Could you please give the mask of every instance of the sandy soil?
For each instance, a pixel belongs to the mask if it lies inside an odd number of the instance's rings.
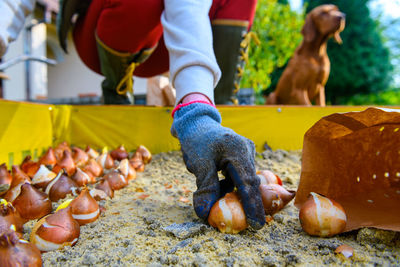
[[[255,266],[320,265],[395,266],[400,264],[400,233],[370,229],[365,229],[342,234],[332,238],[321,238],[311,237],[302,231],[298,218],[298,211],[293,205],[293,201],[283,210],[274,216],[274,220],[257,233],[247,230],[237,235],[229,235],[223,234],[199,221],[192,208],[192,193],[195,189],[195,177],[185,169],[180,152],[171,152],[154,155],[153,160],[135,181],[131,181],[129,186],[115,193],[115,197],[111,200],[103,201],[106,211],[96,222],[81,227],[81,235],[77,245],[57,251],[42,254],[44,266],[157,266],[161,265],[198,266]],[[285,188],[296,189],[299,180],[301,152],[267,151],[257,156],[257,169],[269,169],[275,172],[282,178]],[[354,248],[354,257],[346,258],[340,255],[335,255],[334,251],[340,244],[347,244]],[[27,237],[33,224],[26,224]]]

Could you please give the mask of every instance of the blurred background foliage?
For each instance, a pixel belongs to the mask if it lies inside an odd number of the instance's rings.
[[[257,8],[254,22],[251,30],[256,33],[261,42],[258,46],[253,41],[249,47],[250,62],[245,66],[245,71],[241,83],[241,88],[254,88],[259,97],[260,93],[271,85],[271,73],[276,69],[283,66],[292,55],[295,49],[300,42],[302,38],[300,31],[304,21],[304,12],[299,12],[293,11],[285,0],[281,1],[273,0],[258,0]],[[262,102],[259,98],[258,103]]]
[[[267,95],[274,90],[278,81],[287,62],[302,39],[300,32],[304,22],[305,14],[318,5],[330,3],[338,6],[340,10],[346,14],[346,28],[341,34],[343,45],[338,45],[331,39],[328,43],[328,52],[331,62],[331,70],[329,79],[326,86],[327,103],[333,105],[344,105],[348,104],[359,105],[400,105],[400,92],[398,83],[394,82],[393,75],[400,74],[400,24],[398,19],[384,17],[376,9],[372,15],[369,6],[370,0],[305,0],[303,9],[299,11],[292,11],[287,0],[259,0],[255,20],[252,30],[256,32],[262,42],[260,46],[251,45],[250,50],[250,64],[246,66],[246,74],[241,84],[242,88],[249,87],[254,88],[256,92],[258,105],[263,103],[263,95]]]

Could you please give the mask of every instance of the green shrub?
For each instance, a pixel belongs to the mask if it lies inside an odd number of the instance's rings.
[[[394,89],[386,91],[382,91],[377,93],[365,94],[358,94],[351,97],[345,102],[345,104],[352,105],[394,105],[399,106],[400,104],[400,88],[396,89]]]
[[[275,69],[284,65],[289,58],[293,55],[294,51],[300,42],[302,38],[300,31],[304,22],[304,11],[298,13],[291,10],[289,4],[282,4],[275,0],[259,0],[253,25],[252,31],[256,33],[261,42],[258,46],[252,41],[249,52],[249,63],[245,68],[245,72],[241,84],[241,88],[254,88],[257,93],[269,87],[271,83],[270,75]]]

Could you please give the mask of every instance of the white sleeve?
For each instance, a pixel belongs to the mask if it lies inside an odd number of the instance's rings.
[[[221,72],[216,61],[213,49],[211,25],[208,14],[213,0],[164,0],[165,9],[162,15],[161,20],[164,30],[164,38],[166,46],[169,52],[170,66],[170,75],[172,84],[176,89],[176,95],[177,103],[185,96],[190,93],[201,93],[207,96],[214,103],[214,89],[221,76]]]
[[[17,38],[19,33],[22,29],[24,25],[26,17],[31,13],[33,9],[35,4],[35,0],[0,0],[0,57],[2,57],[6,51],[9,42],[13,41]]]

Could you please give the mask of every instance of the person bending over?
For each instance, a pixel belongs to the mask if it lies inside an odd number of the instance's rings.
[[[242,62],[245,58],[249,30],[254,16],[256,0],[96,0],[87,1],[62,0],[58,20],[58,32],[61,46],[66,50],[66,39],[69,29],[73,26],[73,39],[79,55],[84,63],[90,68],[106,77],[102,83],[104,104],[129,104],[127,93],[132,90],[132,75],[148,77],[163,73],[169,70],[171,81],[177,92],[175,107],[172,113],[173,121],[171,128],[172,135],[179,139],[184,161],[188,170],[196,176],[197,189],[193,196],[194,210],[199,217],[206,220],[213,204],[227,192],[232,191],[236,187],[242,201],[248,223],[254,229],[259,229],[266,223],[255,168],[255,147],[252,141],[221,125],[221,116],[213,103],[234,103],[241,72]],[[5,0],[19,2],[22,11],[29,0]],[[79,16],[74,26],[71,19],[77,12]],[[222,171],[225,178],[219,182],[218,171]],[[215,93],[217,101],[214,100],[214,90],[217,86]],[[11,24],[15,21],[10,19]]]

